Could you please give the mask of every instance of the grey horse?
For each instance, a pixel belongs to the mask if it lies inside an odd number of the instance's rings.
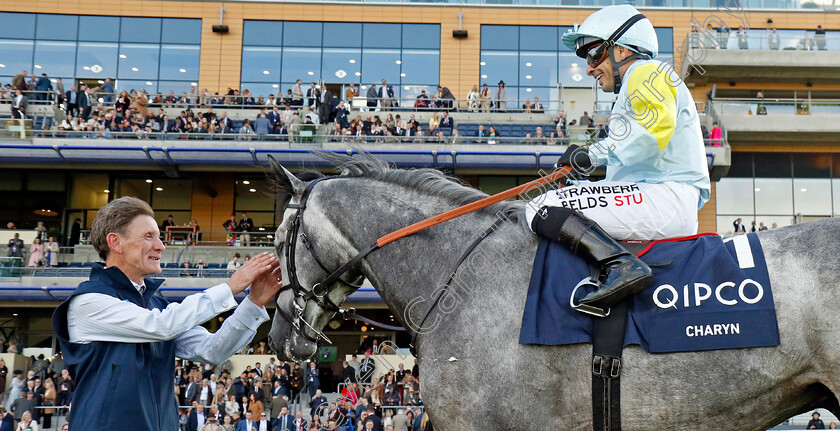
[[[479,245],[454,278],[452,293],[443,299],[421,329],[417,325],[466,247],[502,213],[515,222],[522,212],[523,200],[494,205],[399,240],[369,255],[343,278],[352,283],[367,277],[401,323],[418,330],[417,345],[423,400],[436,429],[445,431],[494,430],[592,430],[590,357],[592,347],[584,344],[552,347],[517,344],[537,238],[520,223],[506,223]],[[833,337],[840,332],[840,319],[828,310],[838,281],[839,221],[827,219],[760,233],[773,288],[782,345],[777,347],[650,355],[636,345],[625,348],[622,387],[622,418],[624,430],[764,430],[792,416],[820,406],[840,415],[840,350]],[[384,234],[487,195],[432,170],[396,170],[372,159],[358,160],[336,155],[323,156],[342,170],[339,178],[319,182],[312,190],[302,217],[308,247],[296,240],[296,275],[307,289],[328,275],[313,256],[332,271]],[[302,360],[316,353],[315,332],[304,326],[305,337],[276,312],[270,334],[270,346],[285,360]],[[298,202],[306,184],[275,163],[272,170],[285,204]],[[334,316],[310,300],[303,304],[302,319],[320,331]],[[348,285],[337,283],[326,287],[330,299],[338,305],[354,290]],[[280,252],[294,210],[287,209],[276,236]],[[278,298],[277,307],[289,314],[294,313],[292,292],[286,289]]]

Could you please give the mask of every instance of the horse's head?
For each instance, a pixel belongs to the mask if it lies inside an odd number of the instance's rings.
[[[279,195],[283,218],[275,234],[275,245],[283,270],[283,288],[276,298],[276,309],[269,335],[269,345],[281,359],[297,361],[308,358],[316,353],[320,342],[330,342],[321,331],[339,310],[338,306],[356,289],[363,278],[356,268],[351,268],[333,282],[323,283],[333,271],[349,260],[355,252],[331,221],[338,208],[329,207],[320,191],[327,185],[318,174],[302,179],[293,175],[272,158],[270,162],[270,175]]]

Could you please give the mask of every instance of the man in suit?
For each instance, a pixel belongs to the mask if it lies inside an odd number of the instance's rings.
[[[273,431],[294,431],[294,418],[290,415],[288,411],[288,407],[285,406],[280,409],[279,413],[275,419],[271,423]]]
[[[451,130],[455,127],[455,123],[451,116],[449,116],[449,111],[444,111],[443,116],[440,123],[439,128],[443,129],[447,129]]]
[[[100,90],[104,93],[103,99],[104,103],[108,104],[113,101],[114,93],[115,89],[110,78],[106,78],[105,83],[100,86]]]
[[[327,89],[326,85],[322,85],[322,87],[319,94],[320,102],[318,106],[318,111],[319,117],[323,123],[329,123],[331,118],[332,102],[332,93]]]
[[[186,431],[197,431],[203,426],[206,421],[207,417],[204,411],[204,407],[197,402],[193,400],[193,409],[191,409],[190,413],[187,420],[186,427]]]
[[[26,118],[25,113],[28,105],[28,101],[26,96],[24,96],[21,90],[17,89],[15,92],[15,96],[13,101],[12,110],[12,114],[13,118],[22,120]]]
[[[452,93],[447,87],[443,87],[439,85],[437,88],[439,95],[440,93],[440,97],[444,102],[444,109],[450,110],[454,108],[455,97]]]
[[[392,421],[393,431],[408,431],[411,426],[408,418],[405,413],[403,409],[398,409],[397,414],[393,416]]]
[[[394,91],[393,86],[388,85],[385,79],[382,79],[382,85],[379,90],[380,106],[384,108],[389,108],[393,106]]]
[[[309,368],[305,371],[305,381],[311,398],[316,396],[315,394],[320,386],[319,373],[316,362],[312,361]]]
[[[56,78],[56,84],[54,90],[56,105],[60,107],[63,104],[64,100],[65,91],[62,80],[61,78]]]
[[[233,128],[233,124],[231,120],[227,116],[227,112],[222,112],[221,117],[217,119],[218,125],[218,129],[223,133],[231,133]]]
[[[313,416],[319,415],[324,412],[328,405],[327,399],[322,395],[322,392],[319,388],[311,399],[310,404],[310,417],[315,417]]]
[[[90,90],[87,86],[83,91],[78,92],[78,110],[79,108],[81,118],[85,121],[87,121],[90,115],[91,111],[91,99]]]
[[[53,87],[51,82],[45,73],[42,73],[41,77],[38,78],[36,86],[36,90],[39,92],[35,98],[35,100],[47,100],[47,92],[53,91]]]
[[[306,98],[307,96],[307,106],[311,106],[317,108],[320,103],[320,99],[321,91],[317,88],[316,83],[312,82],[310,87],[307,91]]]
[[[481,138],[482,137],[487,137],[488,135],[488,134],[485,130],[483,125],[479,125],[478,130],[476,136]]]
[[[733,223],[734,231],[734,233],[746,233],[746,229],[742,223],[742,219],[741,218],[737,218]]]
[[[278,123],[281,123],[282,119],[279,109],[279,107],[275,105],[272,111],[268,113],[268,118],[273,129]]]
[[[67,113],[73,115],[74,117],[78,116],[78,92],[76,87],[72,86],[70,91],[65,93],[67,104],[66,109]]]
[[[368,414],[364,422],[366,427],[368,422],[373,422],[373,428],[367,428],[365,429],[370,429],[373,431],[384,431],[382,426],[382,422],[381,418],[376,415],[376,411],[374,405],[367,405],[367,412]]]
[[[343,128],[349,127],[349,111],[346,106],[342,99],[338,104],[335,111],[335,119],[334,117],[335,122],[339,124]]]
[[[376,88],[376,84],[371,84],[368,90],[366,95],[367,101],[367,108],[376,108],[379,96],[379,93]]]
[[[370,349],[365,352],[365,356],[360,365],[360,379],[362,383],[368,384],[370,383],[374,372],[376,368],[375,362],[371,357]]]
[[[256,427],[256,423],[253,421],[252,414],[249,410],[245,414],[245,418],[240,421],[236,428],[236,431],[253,431]]]
[[[308,430],[308,425],[307,420],[303,419],[303,415],[301,410],[296,412],[295,419],[293,423],[293,431],[304,431]]]
[[[194,402],[198,399],[200,385],[196,383],[193,376],[188,376],[189,381],[187,384],[186,389],[184,393],[184,404],[190,404]]]

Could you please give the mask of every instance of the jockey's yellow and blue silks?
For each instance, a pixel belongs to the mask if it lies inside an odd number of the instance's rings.
[[[606,181],[661,183],[672,181],[690,184],[700,191],[698,209],[710,198],[710,181],[702,134],[694,100],[683,82],[675,86],[668,73],[672,70],[670,65],[654,60],[637,60],[630,65],[623,78],[621,91],[613,108],[609,124],[610,136],[590,147],[590,155],[595,165],[607,164]]]

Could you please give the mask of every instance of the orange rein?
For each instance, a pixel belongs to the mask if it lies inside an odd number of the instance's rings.
[[[564,166],[563,168],[555,171],[548,175],[536,179],[529,182],[477,201],[440,214],[413,224],[383,236],[377,240],[377,246],[381,247],[398,239],[405,237],[433,226],[452,219],[475,211],[518,195],[525,191],[529,191],[550,183],[555,182],[569,174],[573,169],[568,166]]]

